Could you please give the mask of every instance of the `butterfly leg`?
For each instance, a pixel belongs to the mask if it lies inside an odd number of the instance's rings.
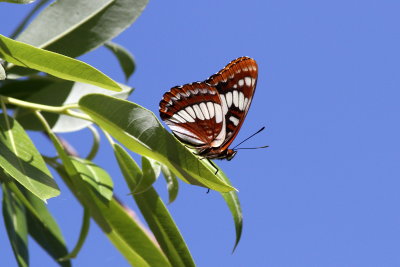
[[[207,158],[208,162],[216,169],[215,176],[217,174],[219,170],[213,162],[212,160],[211,162],[211,160]]]

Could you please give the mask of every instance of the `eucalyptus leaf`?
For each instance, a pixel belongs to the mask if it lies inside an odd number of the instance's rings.
[[[0,0],[0,2],[6,2],[20,4],[28,4],[33,2],[36,0]]]
[[[26,101],[34,103],[52,106],[62,106],[77,103],[81,97],[88,94],[95,93],[100,93],[125,99],[130,95],[133,90],[132,88],[122,84],[119,86],[124,89],[120,92],[109,91],[96,86],[82,83],[66,81],[60,81],[62,82],[53,83],[48,86],[43,88],[30,96]],[[53,132],[57,133],[78,131],[92,124],[90,121],[80,119],[65,115],[43,112],[43,114],[51,128]],[[22,108],[17,110],[16,115],[15,115],[17,119],[24,128],[29,130],[42,131],[43,127],[31,110]]]
[[[0,57],[10,63],[44,72],[66,80],[69,80],[86,83],[98,86],[107,89],[115,91],[121,91],[120,86],[110,78],[98,70],[83,62],[60,54],[40,49],[30,45],[10,39],[0,34]]]
[[[238,196],[236,191],[232,191],[225,193],[221,193],[221,194],[225,201],[228,206],[234,220],[236,234],[236,238],[232,253],[234,252],[236,248],[239,243],[241,237],[243,225],[243,217],[239,200]],[[226,177],[224,173],[221,173],[222,178],[229,184],[230,184],[230,180]]]
[[[0,94],[3,96],[7,96],[16,98],[24,100],[30,97],[42,89],[52,84],[57,82],[52,79],[38,79],[30,78],[32,79],[18,80],[11,80],[9,79],[0,84]],[[61,81],[63,80],[58,80]]]
[[[53,179],[43,159],[27,134],[17,121],[10,117],[3,114],[0,115],[0,165],[6,173],[12,177],[28,190],[41,199],[45,201],[46,199],[57,196],[60,192],[57,185]]]
[[[165,256],[139,223],[113,198],[107,202],[98,194],[92,194],[93,190],[85,190],[85,182],[82,177],[77,171],[79,169],[84,169],[84,167],[77,167],[83,162],[77,161],[72,161],[68,162],[65,157],[67,157],[63,152],[63,162],[67,163],[69,171],[60,167],[57,170],[67,183],[71,190],[75,193],[82,204],[89,210],[91,215],[96,222],[114,245],[119,250],[132,266],[156,267],[171,266]],[[86,202],[90,199],[90,205]],[[58,143],[57,148],[61,149]],[[76,188],[77,184],[80,188]],[[71,183],[72,179],[75,182]],[[76,170],[71,170],[71,168]]]
[[[17,40],[31,44],[37,47],[60,53],[72,57],[77,57],[98,47],[117,36],[134,22],[141,13],[149,0],[88,0],[84,1],[78,0],[57,0],[41,12],[36,18],[20,35]]]
[[[178,194],[179,188],[179,184],[177,179],[174,173],[170,170],[164,165],[162,165],[161,168],[162,173],[167,183],[167,187],[169,198],[169,200],[168,204],[170,204],[175,201],[176,198]]]
[[[83,180],[92,187],[92,188],[97,195],[103,197],[105,200],[110,201],[113,195],[113,183],[111,178],[106,171],[101,168],[93,163],[91,161],[74,157],[71,157],[72,162],[78,172]]]
[[[27,209],[26,215],[28,226],[29,233],[40,246],[61,266],[66,267],[72,266],[70,261],[58,262],[58,259],[66,255],[68,252],[65,242],[60,229],[57,223],[47,208],[47,206],[38,198],[28,191],[24,189],[24,194],[36,211],[36,213],[40,215],[40,220],[33,214]]]
[[[227,184],[216,175],[212,166],[205,161],[201,161],[190,151],[164,129],[156,118],[153,113],[134,103],[99,94],[94,94],[85,96],[79,101],[80,108],[91,117],[98,125],[104,129],[125,146],[134,152],[153,159],[165,165],[175,173],[184,181],[193,184],[203,186],[222,192],[227,192],[235,189]]]
[[[28,233],[24,207],[22,204],[7,187],[3,185],[2,187],[3,191],[3,216],[8,236],[17,262],[19,267],[25,267],[29,265],[28,240]]]
[[[0,81],[3,80],[7,79],[6,78],[6,73],[4,69],[4,68],[0,62]]]
[[[160,164],[156,161],[150,158],[144,157],[143,155],[142,160],[142,176],[140,180],[139,180],[135,190],[130,192],[134,194],[139,194],[149,189],[156,180],[160,174],[161,168]]]
[[[135,69],[136,68],[134,59],[131,53],[126,49],[122,46],[116,43],[112,42],[107,42],[106,44],[105,42],[105,47],[109,49],[116,56],[123,71],[125,75],[125,79],[128,80],[133,73]]]
[[[159,196],[151,185],[145,192],[138,194],[133,194],[135,200],[145,219],[155,236],[162,249],[173,266],[195,266],[189,250],[180,233],[178,228],[172,218],[170,214]],[[129,188],[132,192],[136,191],[137,185],[149,174],[158,173],[160,168],[159,165],[149,164],[145,157],[142,157],[142,172],[139,168],[135,161],[118,145],[115,146],[118,161],[123,174]],[[120,162],[121,155],[123,155],[124,161]]]

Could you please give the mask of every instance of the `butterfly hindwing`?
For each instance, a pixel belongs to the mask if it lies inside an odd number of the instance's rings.
[[[198,82],[172,88],[169,92],[165,93],[160,104],[160,113],[161,117],[169,126],[178,139],[187,144],[199,148],[216,147],[220,146],[225,140],[225,127],[224,112],[222,109],[221,101],[216,88],[205,83]]]

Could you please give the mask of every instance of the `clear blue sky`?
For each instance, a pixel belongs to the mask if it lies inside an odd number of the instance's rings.
[[[173,86],[207,78],[233,59],[240,56],[254,57],[259,65],[259,81],[254,101],[236,142],[245,138],[262,126],[268,129],[250,141],[248,146],[271,145],[267,150],[241,151],[232,162],[218,162],[238,190],[244,216],[244,229],[242,239],[235,253],[231,255],[234,238],[234,227],[228,210],[218,193],[181,183],[181,190],[176,202],[169,207],[198,265],[205,266],[400,266],[400,128],[399,124],[400,106],[400,28],[400,1],[345,0],[329,1],[308,0],[183,1],[152,1],[134,25],[114,40],[128,48],[137,58],[137,71],[128,83],[137,89],[130,99],[158,114],[158,104],[164,92]],[[125,260],[100,232],[96,225],[92,224],[89,237],[74,266],[127,266]],[[80,227],[82,211],[63,185],[62,195],[48,203],[60,224],[69,247],[74,246]],[[124,202],[134,207],[133,203],[107,143],[103,138],[104,143],[96,162],[112,174],[116,187],[116,192]],[[101,48],[81,58],[117,80],[124,81],[116,61],[108,51]],[[1,34],[8,35],[30,7],[1,3]],[[15,262],[2,223],[0,223],[1,266],[14,266]],[[51,259],[30,240],[32,266],[55,266]],[[88,132],[65,135],[73,144],[87,152]],[[161,178],[157,183],[158,191],[165,197],[165,183]],[[35,135],[37,146],[48,146],[45,140]]]

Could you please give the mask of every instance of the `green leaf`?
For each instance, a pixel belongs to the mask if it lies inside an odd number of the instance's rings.
[[[136,190],[137,184],[142,178],[142,172],[140,168],[136,163],[131,157],[125,149],[118,144],[117,143],[113,143],[113,145],[114,153],[120,168],[124,176],[129,178],[124,180],[128,181],[127,182],[130,189],[131,190]]]
[[[0,62],[0,81],[3,80],[7,79],[6,78],[6,73],[4,69],[4,68]]]
[[[7,80],[0,84],[0,94],[3,96],[7,96],[16,98],[24,100],[28,98],[40,90],[51,84],[55,83],[55,80],[45,79],[40,78],[36,79],[30,78],[32,79],[20,80]]]
[[[159,249],[141,227],[121,206],[115,199],[105,203],[104,198],[100,198],[98,194],[93,194],[93,190],[88,190],[87,184],[83,179],[78,171],[76,166],[83,163],[77,161],[73,162],[63,149],[59,141],[50,130],[48,133],[55,146],[64,165],[56,169],[71,190],[82,204],[89,210],[92,217],[107,235],[110,240],[115,246],[133,266],[170,266],[169,262]]]
[[[115,91],[121,91],[120,86],[110,78],[98,70],[83,62],[63,55],[37,48],[27,44],[13,40],[2,35],[0,35],[0,57],[7,61],[16,65],[34,69],[40,71],[42,71],[63,79],[86,83],[98,86],[107,89]]]
[[[162,249],[167,256],[173,266],[195,266],[190,253],[176,225],[163,202],[152,186],[144,192],[140,194],[133,194],[134,198],[145,219],[156,238]],[[136,163],[119,145],[115,145],[115,149],[118,159],[123,155],[124,160],[122,164],[118,161],[119,163],[125,179],[131,191],[134,192],[137,184],[141,183],[141,180],[146,179],[146,174],[159,172],[159,166],[150,164],[146,161],[142,161],[143,173],[138,167]]]
[[[68,251],[66,247],[65,242],[60,229],[57,223],[47,208],[47,206],[38,198],[25,189],[24,194],[36,211],[36,213],[40,215],[40,220],[33,214],[27,209],[26,215],[29,233],[42,248],[59,264],[64,267],[68,267],[72,265],[70,261],[58,262],[58,259],[66,255]]]
[[[104,129],[125,146],[134,152],[153,159],[165,165],[175,173],[183,180],[192,184],[203,186],[222,192],[227,192],[235,189],[226,183],[218,176],[214,174],[214,168],[205,161],[200,160],[161,126],[154,114],[136,104],[126,101],[107,96],[96,94],[84,96],[79,102],[81,109],[91,117],[98,125]]]
[[[85,207],[89,209],[93,218],[114,245],[124,256],[132,266],[170,266],[168,260],[142,227],[113,197],[110,202],[105,202],[103,197],[101,197],[97,194],[92,194],[92,190],[85,191],[80,192],[86,194],[84,198],[78,198]],[[83,177],[79,175],[74,175],[74,177],[68,177],[68,173],[59,168],[57,170],[64,179],[68,181],[73,180],[78,183],[83,181]],[[76,185],[68,182],[67,184],[73,192],[77,192]],[[76,166],[84,163],[75,160],[74,165]],[[90,200],[90,205],[86,204],[86,200]],[[85,169],[82,166],[76,168]]]
[[[35,6],[30,11],[25,17],[19,24],[10,36],[10,38],[14,39],[26,26],[36,12],[41,9],[41,7],[47,4],[50,0],[39,0]]]
[[[3,114],[0,117],[0,165],[4,170],[8,174],[36,196],[45,201],[46,199],[57,196],[60,192],[57,185],[53,179],[43,159],[27,134],[17,121],[10,117]]]
[[[165,267],[171,266],[168,260],[155,243],[151,240],[149,236],[141,226],[114,198],[107,206],[99,202],[99,206],[110,224],[111,230],[105,232],[112,242],[123,254],[132,266],[145,266],[158,267],[156,266]]]
[[[110,201],[113,195],[113,183],[111,178],[106,171],[101,168],[93,163],[91,161],[74,157],[70,157],[72,162],[79,174],[82,179],[93,188],[95,193],[104,198],[108,201]]]
[[[0,2],[6,2],[20,4],[28,4],[33,2],[36,0],[0,0]]]
[[[168,204],[170,204],[175,201],[176,198],[179,190],[179,184],[177,179],[174,173],[170,170],[164,165],[162,165],[161,168],[161,170],[165,179],[167,183],[167,188],[169,197],[169,201]]]
[[[24,267],[29,265],[28,242],[27,232],[27,227],[25,215],[25,211],[24,207],[18,199],[9,191],[7,187],[3,185],[3,216],[8,236],[16,259],[20,267]]]
[[[236,234],[236,238],[234,246],[232,253],[234,252],[240,240],[242,231],[243,223],[243,217],[239,200],[238,196],[236,191],[232,191],[225,193],[221,193],[222,196],[227,204],[232,215],[234,220]],[[222,171],[220,171],[221,173],[221,177],[230,185],[230,181]]]
[[[66,81],[53,83],[30,96],[26,101],[34,103],[52,106],[60,106],[77,103],[82,96],[92,93],[100,93],[126,99],[132,91],[132,88],[122,84],[119,84],[124,91],[117,92],[106,90],[92,85],[81,83]],[[92,124],[90,121],[80,119],[69,116],[52,113],[43,112],[43,116],[45,117],[53,132],[71,132],[80,130]],[[32,111],[28,109],[18,109],[15,116],[16,118],[25,129],[39,131],[43,131],[44,128]]]
[[[124,72],[126,81],[128,80],[133,73],[135,69],[135,62],[133,57],[131,53],[121,45],[111,42],[107,42],[106,44],[105,42],[105,47],[112,51],[117,58],[123,71]]]
[[[82,2],[81,0],[58,0],[43,10],[17,39],[35,46],[66,55],[72,57],[77,57],[102,45],[106,42],[114,38],[133,23],[141,13],[149,0],[87,0]],[[49,25],[57,25],[57,27],[49,27]]]
[[[106,228],[108,225],[105,219],[102,215],[97,205],[95,205],[93,200],[94,194],[93,190],[90,190],[90,185],[81,178],[81,175],[75,166],[76,165],[81,163],[72,161],[72,157],[68,156],[60,142],[53,132],[47,131],[48,134],[55,147],[63,165],[64,166],[59,166],[56,170],[70,189],[85,208],[89,209],[92,217],[94,218],[99,225]]]
[[[161,168],[160,164],[156,161],[152,159],[143,156],[142,159],[142,165],[143,173],[141,179],[139,180],[137,185],[135,191],[130,191],[134,194],[139,194],[149,189],[156,180],[160,174]]]

